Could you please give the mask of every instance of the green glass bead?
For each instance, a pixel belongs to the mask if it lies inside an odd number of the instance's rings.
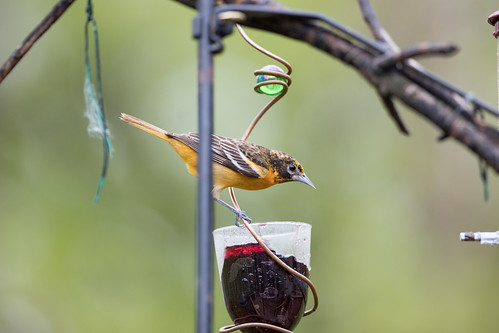
[[[263,85],[257,89],[258,92],[264,94],[271,96],[277,95],[282,93],[285,87],[280,84],[266,84],[268,85]],[[287,82],[285,78],[278,76],[265,74],[257,75],[257,83],[261,83],[267,81],[273,80],[277,80]],[[262,70],[269,71],[283,72],[282,69],[277,66],[273,65],[269,65],[262,68]]]

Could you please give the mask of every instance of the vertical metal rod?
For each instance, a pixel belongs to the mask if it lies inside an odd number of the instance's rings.
[[[213,127],[213,55],[211,51],[210,32],[210,22],[213,11],[213,0],[198,0],[198,7],[198,115],[198,125],[200,140],[200,146],[198,158],[198,195],[197,218],[197,320],[196,327],[197,333],[212,333],[213,285],[212,250],[213,212],[213,202],[211,193],[212,187],[211,138]]]

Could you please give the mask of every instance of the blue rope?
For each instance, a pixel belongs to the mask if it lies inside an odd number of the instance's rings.
[[[87,130],[90,134],[95,134],[103,139],[103,151],[104,155],[101,176],[98,185],[97,191],[94,198],[94,203],[97,204],[100,198],[102,190],[107,173],[109,160],[113,150],[111,143],[104,112],[104,105],[102,91],[98,33],[96,21],[93,16],[92,0],[88,0],[86,9],[87,19],[85,26],[85,70],[86,68],[84,91],[86,107],[85,115],[89,120],[89,124]],[[94,39],[95,53],[96,75],[96,80],[97,90],[92,82],[91,68],[89,54],[89,27],[91,23]]]
[[[478,159],[479,173],[482,184],[484,202],[487,203],[489,202],[489,195],[488,172],[488,163],[484,159],[479,157]],[[469,92],[464,96],[466,105],[461,104],[453,111],[457,112],[461,112],[466,111],[468,107],[472,108],[473,114],[480,116],[481,120],[485,121],[485,117],[483,111],[484,110],[479,109],[476,105],[472,104],[473,98],[474,98],[473,93]]]

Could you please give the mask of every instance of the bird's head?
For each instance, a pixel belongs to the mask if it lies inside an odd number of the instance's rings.
[[[314,188],[316,188],[304,172],[303,168],[297,160],[291,156],[283,152],[275,151],[271,153],[275,153],[277,158],[273,158],[270,160],[274,161],[275,165],[273,165],[277,178],[279,182],[298,181],[308,185]]]

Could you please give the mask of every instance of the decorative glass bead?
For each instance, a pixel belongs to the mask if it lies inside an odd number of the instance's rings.
[[[277,80],[287,82],[287,80],[279,75],[279,73],[285,73],[280,67],[273,65],[267,65],[260,70],[263,71],[276,72],[276,75],[266,74],[261,74],[257,76],[257,84],[264,82],[273,80]],[[272,84],[265,84],[261,86],[257,89],[257,92],[268,95],[272,96],[277,95],[282,93],[285,87],[282,84],[274,83]]]

